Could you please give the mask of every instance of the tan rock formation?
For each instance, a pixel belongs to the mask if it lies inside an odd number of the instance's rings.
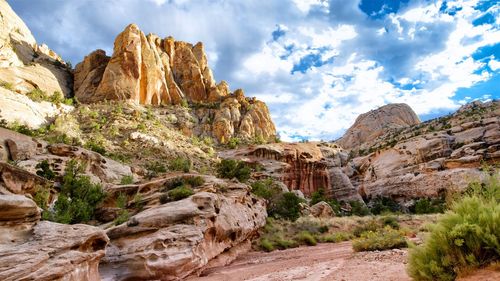
[[[496,101],[483,104],[479,103],[468,105],[451,115],[433,120],[414,126],[402,129],[396,133],[390,132],[375,139],[370,143],[373,153],[353,159],[349,164],[344,167],[344,172],[350,177],[353,184],[365,196],[371,198],[378,196],[385,196],[400,200],[421,197],[436,197],[442,195],[448,191],[465,189],[470,181],[481,180],[483,176],[479,169],[484,163],[495,164],[500,160],[500,155],[498,151],[500,146],[500,102]]]
[[[327,203],[323,201],[322,201],[315,204],[309,208],[310,214],[315,217],[322,218],[324,218],[333,217],[335,214],[331,206]]]
[[[90,54],[76,67],[74,89],[76,98],[81,102],[89,103],[107,100],[130,100],[143,105],[178,104],[184,101],[198,109],[193,114],[194,124],[181,124],[181,130],[188,135],[209,136],[224,144],[233,137],[251,140],[258,138],[266,141],[275,139],[276,131],[267,107],[263,102],[252,99],[245,98],[242,90],[236,90],[232,95],[225,80],[216,84],[208,64],[206,55],[202,43],[192,44],[175,40],[171,37],[162,39],[152,34],[145,35],[135,24],[131,24],[115,39],[114,52],[110,59],[101,51],[96,51]]]
[[[45,221],[39,222],[40,214],[37,206],[32,200],[20,195],[0,195],[0,280],[10,281],[19,280],[68,280],[72,281],[83,280],[100,280],[98,269],[99,259],[104,256],[104,250],[109,240],[103,231],[95,227],[86,225],[64,225]]]
[[[57,92],[69,97],[72,90],[72,76],[64,61],[45,45],[38,45],[29,30],[19,17],[13,11],[5,0],[0,0],[0,11],[2,15],[0,19],[0,76],[1,80],[0,97],[0,119],[4,119],[9,123],[17,121],[24,123],[30,127],[37,128],[46,123],[50,118],[72,109],[67,106],[57,107],[47,102],[34,102],[23,95],[33,90],[38,89],[45,92],[48,97]]]
[[[249,241],[265,223],[266,214],[264,202],[250,194],[248,185],[204,176],[205,184],[192,196],[182,200],[158,205],[159,191],[166,183],[179,176],[169,177],[140,185],[132,185],[124,187],[117,187],[109,190],[110,194],[125,193],[131,198],[138,192],[144,197],[145,210],[133,216],[125,223],[106,230],[112,242],[101,265],[100,271],[104,280],[149,280],[153,279],[170,280],[182,279],[192,273],[200,272],[213,259],[218,257],[217,263],[225,263],[224,259],[235,257],[219,255],[234,248],[247,245]]]
[[[342,173],[341,164],[347,162],[347,154],[341,149],[336,146],[323,143],[280,143],[246,147],[240,149],[220,152],[220,156],[224,158],[235,158],[246,162],[262,164],[263,170],[257,177],[273,177],[283,182],[291,191],[296,190],[300,190],[304,195],[309,196],[315,191],[317,191],[321,188],[325,190],[328,195],[338,199],[347,201],[354,200],[361,200],[361,198],[350,182],[348,177]]]
[[[347,131],[342,138],[336,141],[339,145],[345,149],[351,149],[359,146],[385,133],[390,129],[398,128],[402,128],[420,123],[419,118],[409,106],[405,104],[388,104],[377,109],[360,115],[355,122]]]

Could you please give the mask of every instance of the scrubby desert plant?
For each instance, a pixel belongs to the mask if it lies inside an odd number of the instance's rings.
[[[229,159],[223,159],[217,166],[217,173],[218,177],[223,178],[229,178],[227,179],[237,178],[240,182],[244,182],[249,179],[251,174],[251,170],[246,163],[237,160]]]
[[[134,179],[132,175],[126,175],[122,177],[120,183],[121,185],[125,185],[132,184],[134,181]]]
[[[407,241],[404,235],[402,235],[399,231],[394,229],[389,226],[383,228],[376,231],[370,231],[362,233],[360,237],[353,240],[352,244],[355,251],[369,251],[382,250],[407,247]]]
[[[445,213],[431,229],[430,235],[423,245],[413,248],[410,252],[408,272],[416,280],[454,280],[457,275],[470,269],[487,265],[500,260],[500,185],[497,176],[492,176],[485,186],[478,184],[472,185],[464,197],[452,203],[449,211]]]
[[[48,161],[49,160],[43,160],[43,161],[39,163],[34,167],[37,169],[36,173],[37,175],[47,179],[50,180],[54,180],[56,176],[55,172],[52,170]]]
[[[191,167],[192,164],[190,160],[182,157],[177,157],[169,162],[169,169],[172,171],[181,171],[187,173],[190,171]]]

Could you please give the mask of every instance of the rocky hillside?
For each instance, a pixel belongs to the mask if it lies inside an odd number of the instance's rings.
[[[220,152],[222,158],[235,158],[245,161],[262,169],[253,176],[258,178],[271,176],[283,182],[292,190],[299,190],[306,195],[323,188],[328,195],[342,201],[360,200],[362,196],[367,202],[378,197],[387,197],[405,204],[410,204],[414,198],[441,197],[449,191],[464,190],[471,181],[480,179],[484,175],[481,171],[482,165],[497,165],[500,158],[500,101],[484,103],[476,102],[464,106],[453,114],[421,123],[412,110],[406,105],[398,104],[385,106],[379,109],[361,115],[341,139],[335,143],[281,143],[248,147]],[[346,145],[351,149],[344,149],[339,145],[348,141],[354,145]]]
[[[276,132],[267,107],[264,103],[253,98],[246,98],[241,89],[231,92],[228,85],[224,80],[216,85],[201,41],[195,45],[180,41],[175,41],[171,36],[163,39],[153,34],[145,35],[136,25],[131,24],[115,40],[113,56],[108,58],[103,50],[98,50],[85,57],[84,61],[76,66],[74,88],[75,96],[81,103],[89,103],[107,100],[129,100],[144,105],[188,105],[192,108],[193,126],[185,129],[188,135],[214,137],[219,143],[225,143],[234,137],[246,140],[274,141]]]
[[[388,104],[377,109],[360,115],[357,118],[355,122],[347,131],[342,138],[336,141],[340,146],[346,149],[352,149],[365,146],[374,139],[382,135],[392,129],[397,129],[419,124],[420,120],[413,110],[407,104]]]

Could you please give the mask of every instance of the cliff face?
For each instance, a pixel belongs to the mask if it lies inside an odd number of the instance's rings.
[[[347,158],[347,154],[337,146],[324,143],[279,143],[273,144],[254,146],[228,151],[221,152],[220,156],[224,158],[235,158],[247,162],[262,165],[263,171],[255,177],[273,177],[282,182],[291,190],[300,190],[304,195],[309,196],[314,192],[320,189],[324,189],[326,193],[340,200],[350,201],[351,200],[361,200],[361,198],[351,184],[348,177],[343,174],[340,168],[342,164],[346,162]]]
[[[357,118],[355,122],[347,131],[342,138],[336,142],[345,149],[349,149],[356,148],[384,134],[390,129],[402,128],[420,123],[420,120],[413,110],[407,104],[388,104],[377,109],[360,115]]]
[[[232,137],[247,139],[261,138],[265,140],[272,140],[276,134],[275,128],[266,105],[258,100],[246,98],[241,89],[231,93],[225,80],[216,84],[208,64],[202,43],[192,44],[175,40],[171,37],[162,39],[152,34],[145,35],[136,25],[131,24],[115,39],[114,52],[111,58],[106,56],[103,50],[98,50],[85,57],[84,61],[76,66],[74,89],[76,98],[82,103],[91,103],[106,100],[130,100],[143,105],[173,105],[187,103],[195,109],[194,117],[198,119],[198,126],[185,129],[186,133],[213,136],[219,143],[226,143]]]
[[[481,179],[480,167],[484,164],[493,164],[498,163],[500,156],[499,152],[500,142],[500,103],[496,101],[487,103],[474,102],[463,107],[453,114],[419,124],[390,131],[364,144],[366,153],[352,159],[344,168],[344,172],[350,177],[353,184],[361,194],[369,198],[380,196],[392,197],[403,201],[410,198],[423,197],[437,197],[451,190],[464,190],[470,181]],[[356,151],[352,151],[350,155],[356,155]]]

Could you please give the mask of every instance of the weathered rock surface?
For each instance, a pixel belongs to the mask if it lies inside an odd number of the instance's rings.
[[[125,192],[131,196],[137,192],[141,193],[146,205],[145,210],[133,216],[126,223],[107,229],[107,234],[111,239],[111,243],[107,250],[106,256],[101,265],[100,270],[104,280],[149,280],[153,279],[172,280],[183,278],[192,273],[198,272],[208,265],[209,261],[219,256],[217,263],[224,263],[222,259],[231,258],[219,255],[233,248],[248,244],[249,239],[255,235],[258,229],[265,224],[266,213],[264,202],[250,194],[248,185],[217,179],[213,177],[204,177],[206,182],[194,195],[179,201],[158,205],[158,198],[160,189],[174,178],[170,177],[144,184],[119,187],[108,192]],[[223,186],[225,191],[217,191]]]
[[[45,221],[39,222],[40,214],[37,206],[32,200],[20,195],[0,195],[0,280],[10,281],[19,280],[75,280],[100,280],[98,269],[99,259],[105,255],[104,249],[109,240],[103,231],[95,227],[86,225],[64,225]]]
[[[407,104],[389,104],[372,111],[362,114],[357,118],[355,122],[347,131],[342,138],[336,141],[339,145],[345,149],[351,149],[359,146],[387,132],[387,129],[402,128],[420,123],[420,120],[413,110]]]
[[[33,128],[38,128],[47,122],[47,120],[65,111],[71,110],[71,107],[65,106],[57,107],[47,102],[34,102],[23,95],[35,89],[43,90],[48,96],[58,92],[69,97],[72,91],[72,74],[62,59],[45,45],[38,45],[29,30],[19,17],[13,11],[5,0],[0,0],[0,10],[2,16],[0,20],[0,76],[1,80],[0,97],[0,119],[4,119],[9,123],[17,121],[25,124]]]
[[[319,202],[310,207],[309,211],[312,216],[320,218],[325,218],[332,217],[334,216],[334,212],[331,206],[327,203],[323,201],[322,201],[320,202]]]
[[[334,145],[330,145],[325,143],[280,143],[254,146],[233,150],[220,152],[220,156],[224,158],[235,158],[247,162],[260,164],[263,168],[263,173],[255,175],[258,177],[272,177],[281,181],[291,190],[300,190],[305,196],[310,196],[312,192],[317,191],[322,188],[328,194],[340,200],[361,200],[361,198],[351,184],[347,176],[342,176],[341,164],[347,162],[347,154],[341,149]]]
[[[98,50],[90,54],[76,67],[74,89],[76,98],[81,102],[90,103],[106,100],[130,100],[143,105],[180,104],[184,101],[196,109],[192,117],[196,120],[191,124],[184,124],[181,130],[188,135],[210,136],[222,143],[228,142],[232,136],[248,140],[259,138],[272,141],[276,132],[267,107],[263,102],[245,97],[241,89],[231,93],[225,81],[216,84],[208,64],[202,43],[194,45],[184,42],[176,41],[171,37],[162,39],[152,34],[145,35],[135,24],[131,24],[116,38],[112,58],[107,57],[103,51]]]
[[[392,131],[380,136],[372,141],[368,151],[374,151],[366,155],[356,157],[342,169],[350,178],[352,183],[362,195],[371,198],[378,196],[392,197],[394,199],[403,200],[420,197],[435,197],[443,195],[448,191],[465,189],[470,181],[482,179],[482,174],[479,169],[484,163],[495,164],[500,160],[500,114],[499,101],[482,104],[477,102],[465,106],[452,115],[432,120],[421,124]]]
[[[0,160],[4,161],[11,160],[16,162],[17,168],[6,163],[0,162],[0,187],[3,183],[10,192],[18,194],[22,189],[31,193],[37,184],[46,184],[38,179],[33,178],[32,174],[35,174],[37,170],[36,165],[45,160],[47,160],[52,170],[61,176],[69,160],[75,160],[86,165],[85,174],[91,177],[94,182],[109,183],[117,183],[125,176],[129,176],[133,175],[131,168],[116,161],[103,156],[101,154],[78,147],[64,144],[57,144],[49,145],[45,142],[0,127]]]

